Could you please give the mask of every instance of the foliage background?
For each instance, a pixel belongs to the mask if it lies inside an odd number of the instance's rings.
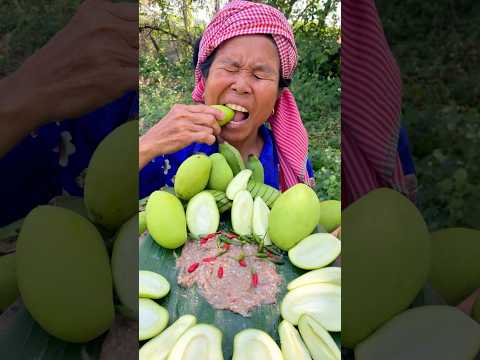
[[[338,1],[298,0],[269,0],[265,2],[281,10],[287,17],[293,26],[299,54],[299,64],[291,86],[310,137],[310,155],[315,173],[317,186],[316,191],[321,199],[340,198],[340,124],[339,29]],[[225,4],[226,0],[174,0],[166,2],[162,0],[141,0],[140,5],[140,133],[142,134],[163,117],[175,103],[192,103],[191,94],[194,82],[192,64],[192,46],[216,11]]]
[[[460,226],[480,228],[480,184],[479,180],[480,170],[479,154],[480,136],[480,29],[477,22],[480,17],[480,2],[472,0],[452,1],[377,0],[377,4],[387,37],[401,69],[403,84],[403,99],[402,120],[408,131],[416,164],[419,184],[419,206],[431,230],[446,227]]]

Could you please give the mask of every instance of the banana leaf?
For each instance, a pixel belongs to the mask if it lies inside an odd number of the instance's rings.
[[[281,285],[276,304],[262,305],[253,310],[250,317],[244,317],[231,311],[214,309],[197,291],[196,287],[184,288],[177,284],[176,258],[181,255],[181,248],[174,250],[165,249],[154,242],[150,235],[146,235],[141,241],[139,251],[139,264],[140,270],[149,270],[162,274],[169,282],[171,286],[170,294],[157,302],[168,310],[170,318],[170,324],[184,314],[191,314],[197,317],[197,322],[211,324],[220,329],[223,334],[223,341],[222,346],[225,359],[231,359],[233,351],[233,338],[237,333],[246,328],[255,328],[267,332],[279,345],[278,326],[281,320],[280,307],[281,302],[287,291],[287,283],[306,272],[291,264],[286,255],[284,264],[277,265],[277,270],[284,280]],[[338,346],[340,341],[340,334],[333,334]],[[220,230],[228,230],[227,224],[221,223]]]

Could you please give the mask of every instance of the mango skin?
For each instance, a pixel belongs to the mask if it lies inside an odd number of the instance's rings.
[[[342,345],[348,348],[352,348],[371,334],[384,323],[408,308],[425,284],[428,276],[431,250],[430,235],[424,220],[417,208],[403,195],[391,189],[381,188],[372,191],[349,206],[342,212],[342,262],[349,265],[342,268],[342,298],[347,300],[342,301]]]
[[[215,108],[218,110],[222,111],[224,115],[224,117],[219,123],[220,126],[223,126],[229,123],[233,118],[235,114],[234,110],[233,110],[226,106],[222,105],[211,105],[211,107]]]
[[[212,166],[210,175],[208,183],[208,188],[211,189],[220,191],[225,192],[228,185],[233,178],[233,173],[225,158],[222,154],[218,153],[214,153],[209,156],[212,162]]]
[[[432,245],[432,264],[429,277],[430,282],[433,288],[451,305],[456,305],[465,299],[475,290],[480,287],[480,230],[461,228],[451,228],[437,231],[432,233],[431,237]]]
[[[16,276],[16,257],[15,253],[5,255],[0,257],[0,290],[1,288],[0,297],[0,312],[4,310],[14,303],[19,295]]]
[[[188,200],[198,193],[205,189],[209,180],[212,163],[211,159],[204,154],[194,154],[185,160],[179,167],[175,176],[174,189],[178,197],[184,200]]]
[[[327,232],[331,232],[340,226],[341,222],[341,202],[337,200],[328,200],[320,202],[320,218],[319,223]]]
[[[19,235],[17,245],[17,277],[19,290],[25,306],[37,323],[51,335],[68,342],[81,343],[87,342],[99,336],[110,328],[114,319],[113,286],[108,254],[102,238],[95,226],[83,217],[70,210],[51,206],[39,206],[31,211],[26,217]]]
[[[138,121],[130,121],[117,128],[112,132],[99,144],[90,161],[85,180],[85,191],[84,200],[90,219],[95,223],[101,225],[109,230],[116,230],[138,211]]]
[[[166,191],[155,191],[150,196],[146,206],[146,216],[147,228],[149,233],[157,244],[168,249],[174,249],[183,245],[187,239],[187,228],[185,211],[182,204],[178,198]]]
[[[281,194],[275,202],[270,213],[268,233],[273,243],[280,248],[287,251],[310,234],[317,226],[320,214],[319,204],[319,200],[314,190],[304,184],[297,184]]]

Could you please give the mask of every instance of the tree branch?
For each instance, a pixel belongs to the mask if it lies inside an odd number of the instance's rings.
[[[153,30],[160,31],[160,32],[188,45],[193,46],[193,42],[191,40],[183,38],[174,33],[161,28],[157,26],[149,25],[141,25],[143,26],[139,26],[140,33],[146,30]]]

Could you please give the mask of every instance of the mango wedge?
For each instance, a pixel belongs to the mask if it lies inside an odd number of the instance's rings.
[[[311,317],[307,315],[303,315],[299,321],[299,328],[302,338],[309,350],[313,360],[341,360],[341,353],[339,349],[330,334],[316,321]]]
[[[275,342],[266,332],[255,329],[245,329],[237,334],[234,339],[234,348],[232,360],[283,360],[282,352]]]

